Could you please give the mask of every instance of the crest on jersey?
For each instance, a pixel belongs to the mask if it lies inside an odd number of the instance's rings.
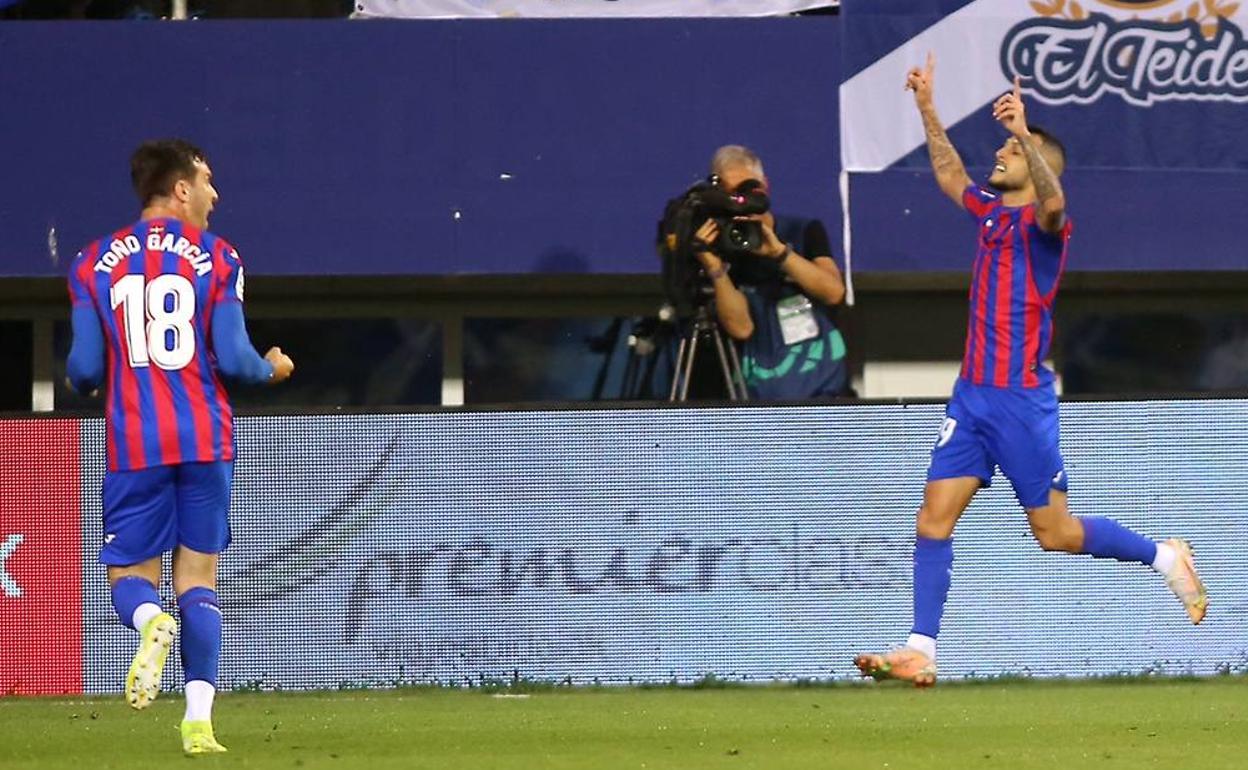
[[[1234,0],[1028,0],[1037,16],[1015,25],[1005,36],[1000,52],[1000,65],[1008,80],[1020,75],[1030,95],[1049,104],[1092,103],[1106,94],[1116,94],[1133,105],[1145,107],[1167,100],[1248,101],[1248,45],[1244,31],[1245,14]]]

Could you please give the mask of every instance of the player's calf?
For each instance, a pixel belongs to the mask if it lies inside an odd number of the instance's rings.
[[[1033,535],[1043,550],[1050,552],[1081,553],[1083,540],[1081,531],[1071,531],[1067,529],[1055,528],[1048,528],[1040,529],[1033,527]]]

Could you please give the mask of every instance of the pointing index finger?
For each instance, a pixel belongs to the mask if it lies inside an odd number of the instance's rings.
[[[1016,99],[1021,100],[1021,80],[1020,76],[1016,74],[1014,78],[1013,87],[1013,95]]]
[[[926,73],[930,76],[934,72],[935,60],[934,51],[929,50],[926,60],[925,69]]]

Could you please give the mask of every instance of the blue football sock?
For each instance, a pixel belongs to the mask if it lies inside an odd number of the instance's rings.
[[[222,621],[216,591],[205,587],[195,587],[178,596],[178,603],[181,615],[181,649],[185,682],[200,680],[216,687],[222,636]]]
[[[132,575],[117,580],[111,587],[111,595],[113,606],[123,624],[133,629],[135,628],[133,621],[135,611],[140,605],[151,603],[160,606],[160,597],[154,585],[144,578]]]
[[[933,539],[918,535],[913,556],[913,595],[914,625],[911,632],[935,639],[938,634],[944,606],[950,586],[953,557],[952,539]]]
[[[1112,558],[1121,561],[1136,561],[1150,566],[1156,557],[1156,543],[1130,530],[1111,519],[1100,517],[1079,517],[1084,529],[1084,540],[1082,552],[1098,558]]]

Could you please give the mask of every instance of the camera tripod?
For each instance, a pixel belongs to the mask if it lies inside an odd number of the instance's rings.
[[[726,339],[708,304],[702,304],[697,307],[694,317],[689,321],[688,332],[680,339],[668,401],[686,401],[698,346],[704,339],[713,341],[728,398],[733,401],[749,400],[737,351],[731,339]]]

